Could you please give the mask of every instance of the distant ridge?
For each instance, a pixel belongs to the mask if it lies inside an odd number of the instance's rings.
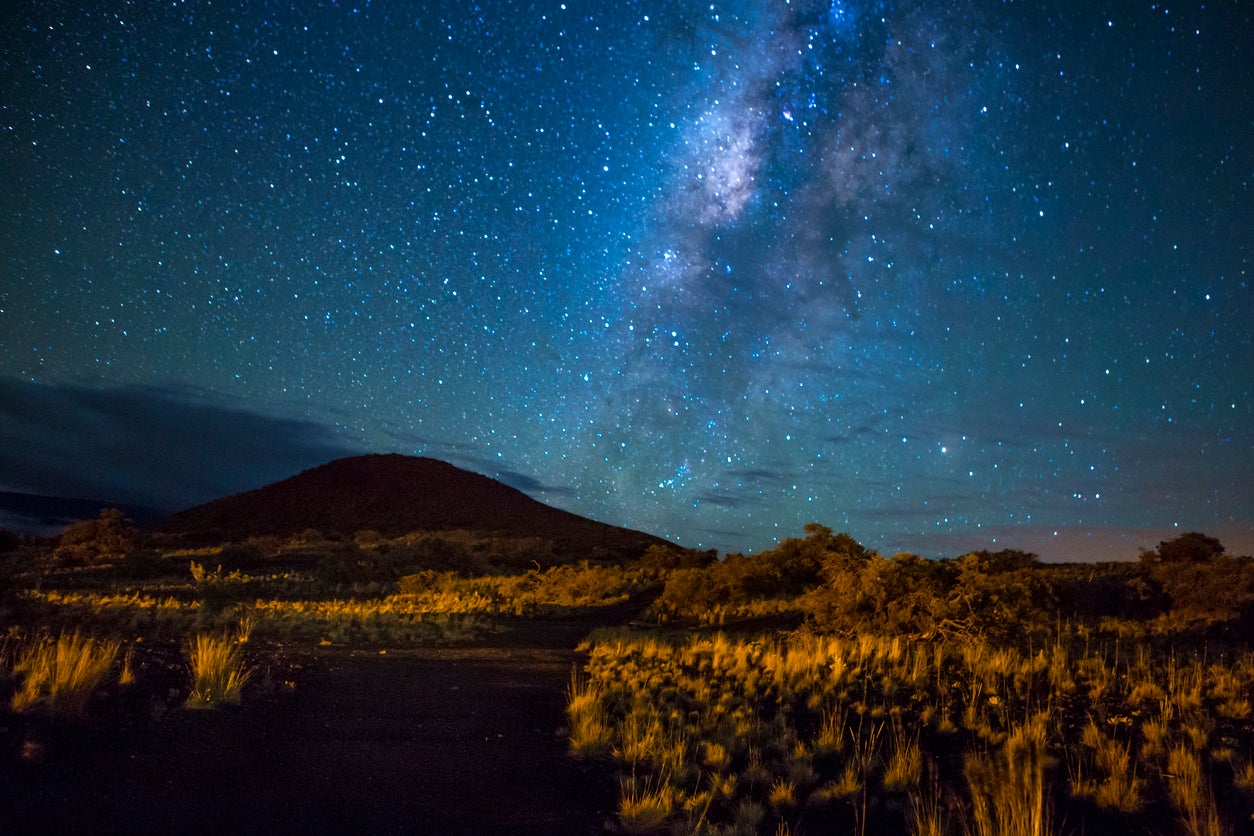
[[[161,519],[166,513],[150,507],[89,498],[62,497],[0,491],[0,527],[23,533],[45,536],[56,534],[72,523],[96,518],[103,508],[116,508],[122,510],[125,516],[140,525],[152,524]]]
[[[164,532],[224,541],[242,540],[253,535],[289,536],[313,528],[325,534],[348,535],[370,529],[390,538],[417,531],[467,530],[500,536],[544,538],[553,541],[556,552],[571,556],[628,558],[636,556],[652,545],[666,542],[651,535],[603,524],[544,504],[503,483],[435,459],[394,454],[374,454],[339,459],[261,488],[221,499],[172,514],[160,527]]]

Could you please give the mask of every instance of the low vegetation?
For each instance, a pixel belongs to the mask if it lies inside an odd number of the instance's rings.
[[[623,830],[684,833],[798,832],[1016,834],[1155,831],[1167,810],[1184,833],[1232,833],[1254,813],[1254,656],[1250,648],[1251,562],[1209,547],[1202,559],[1177,558],[1174,540],[1135,563],[1100,566],[1045,566],[1022,552],[979,553],[933,562],[907,554],[886,559],[818,525],[767,553],[671,572],[653,610],[659,622],[679,627],[740,626],[739,630],[606,630],[593,635],[584,647],[590,659],[573,684],[568,708],[573,753],[615,762],[625,775],[620,820]],[[759,618],[772,615],[794,625],[783,632],[754,633]]]
[[[222,705],[240,703],[242,689],[253,673],[245,664],[242,657],[242,648],[247,639],[242,633],[236,636],[212,636],[198,633],[187,642],[186,651],[192,684],[191,691],[186,703],[188,708],[209,708]]]
[[[180,655],[184,688],[173,688],[190,708],[240,702],[251,675],[242,639],[256,639],[256,657],[282,645],[398,647],[473,641],[529,619],[584,613],[619,604],[659,583],[657,567],[589,563],[553,564],[551,547],[536,539],[481,537],[464,532],[410,535],[389,539],[367,531],[354,538],[328,540],[312,530],[285,540],[273,537],[195,548],[146,541],[121,515],[107,510],[98,519],[72,526],[53,542],[15,541],[5,559],[0,609],[14,626],[0,650],[0,693],[14,712],[83,716],[93,697],[112,684],[133,682],[137,666],[169,671],[171,651]],[[123,641],[129,646],[124,660],[117,659]]]
[[[152,676],[152,654],[168,653],[177,679],[160,686],[190,708],[246,703],[264,689],[255,676],[285,647],[379,647],[474,641],[542,619],[595,616],[605,624],[581,645],[587,661],[573,674],[566,694],[571,756],[602,762],[620,775],[616,828],[633,833],[1043,834],[1085,832],[1236,833],[1254,818],[1254,560],[1228,555],[1214,538],[1188,533],[1126,563],[1048,566],[1018,551],[978,552],[941,560],[880,555],[820,525],[761,554],[726,556],[654,545],[633,563],[558,563],[545,540],[490,538],[463,532],[325,539],[316,532],[209,546],[145,539],[117,515],[106,514],[49,544],[19,543],[7,559],[0,605],[14,629],[0,647],[0,693],[14,716],[85,717],[100,694]]]
[[[1033,651],[1020,651],[977,640],[914,642],[864,633],[852,638],[801,633],[779,638],[715,634],[645,635],[619,630],[600,633],[587,642],[589,662],[570,692],[571,749],[579,755],[611,757],[634,781],[629,789],[638,803],[642,790],[673,801],[667,825],[677,832],[734,832],[742,810],[761,806],[769,827],[862,833],[874,808],[874,832],[947,832],[936,821],[966,822],[972,833],[1054,833],[1053,821],[1122,820],[1129,833],[1148,825],[1150,812],[1171,805],[1189,823],[1247,821],[1252,801],[1248,779],[1254,740],[1247,701],[1254,692],[1254,655],[1162,655],[1118,645],[1087,646],[1076,634]],[[960,809],[937,808],[938,797],[966,799]],[[1215,785],[1228,789],[1226,808],[1216,801]]]
[[[80,717],[85,714],[89,701],[112,672],[121,643],[115,640],[100,640],[72,632],[61,634],[55,638],[47,636],[36,638],[18,651],[11,671],[19,678],[19,683],[9,702],[15,712],[41,712],[57,716]]]

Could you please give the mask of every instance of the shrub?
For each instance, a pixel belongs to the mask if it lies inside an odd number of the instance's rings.
[[[1156,552],[1142,552],[1142,560],[1149,562],[1194,564],[1206,562],[1224,553],[1225,549],[1219,540],[1198,532],[1188,532],[1168,541],[1159,542]]]
[[[642,569],[653,570],[663,570],[703,568],[717,562],[717,551],[702,551],[671,545],[654,544],[648,547],[642,555],[639,562]]]
[[[148,548],[137,548],[127,552],[115,566],[117,572],[123,577],[133,579],[146,579],[160,574],[168,567],[158,551]]]
[[[819,631],[852,635],[871,627],[882,634],[926,634],[934,632],[948,617],[950,607],[946,600],[948,566],[907,553],[897,555],[890,560],[871,553],[858,561],[844,560],[829,565],[826,583],[807,597],[807,610],[813,627]]]
[[[1254,561],[1249,558],[1218,556],[1203,562],[1165,562],[1151,566],[1151,578],[1158,583],[1169,602],[1171,611],[1178,615],[1216,622],[1233,621],[1240,618],[1254,595]]]
[[[59,537],[53,557],[59,562],[70,565],[86,565],[115,562],[140,545],[141,539],[139,531],[133,527],[119,509],[102,509],[97,520],[89,520],[69,525]]]
[[[203,564],[194,561],[190,562],[190,571],[194,582],[201,594],[204,607],[209,611],[217,611],[241,600],[246,592],[248,579],[237,570],[224,574],[221,564],[211,571],[206,569]]]

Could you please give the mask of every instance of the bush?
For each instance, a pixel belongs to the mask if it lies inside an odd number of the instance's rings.
[[[211,571],[206,569],[202,564],[192,561],[190,565],[190,571],[194,582],[200,592],[203,605],[208,611],[216,611],[242,600],[246,596],[248,578],[236,570],[224,574],[221,564]]]
[[[138,548],[130,550],[115,566],[117,573],[123,577],[135,579],[149,578],[160,574],[167,569],[167,563],[156,550],[145,548]]]
[[[869,631],[883,635],[900,634],[927,635],[941,629],[950,618],[951,610],[948,594],[953,584],[951,567],[903,552],[890,560],[872,554],[857,560],[829,561],[827,568],[827,582],[806,597],[806,605],[810,626],[820,632],[847,635]]]
[[[1159,585],[1173,612],[1179,615],[1219,622],[1236,620],[1254,598],[1254,559],[1220,556],[1204,562],[1172,561],[1154,565],[1149,569],[1151,579]]]
[[[950,619],[964,625],[969,632],[982,636],[1016,643],[1047,635],[1054,629],[1057,601],[1043,572],[1030,568],[1007,568],[1003,565],[990,564],[982,553],[974,553],[957,559],[958,578],[950,598]]]
[[[639,560],[641,568],[648,570],[666,570],[700,568],[707,567],[717,561],[717,552],[713,550],[703,551],[682,548],[677,546],[656,544],[648,547]]]
[[[748,556],[733,553],[719,562],[712,562],[699,568],[681,568],[672,570],[655,605],[660,617],[690,617],[708,621],[710,614],[717,610],[725,612],[747,612],[753,610],[755,603],[774,599],[795,598],[821,585],[825,576],[865,563],[870,555],[847,534],[832,535],[830,528],[808,523],[804,539],[788,538],[771,550]]]
[[[103,509],[97,519],[80,522],[68,526],[59,537],[53,557],[59,562],[68,565],[89,565],[114,562],[124,557],[128,552],[139,547],[141,542],[140,532],[134,528],[118,509]]]

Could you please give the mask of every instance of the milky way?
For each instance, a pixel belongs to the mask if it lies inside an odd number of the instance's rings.
[[[2,25],[0,268],[0,490],[94,494],[170,508],[255,485],[341,453],[390,450],[435,456],[509,481],[558,506],[702,547],[754,551],[819,520],[882,550],[943,554],[988,547],[1026,547],[1052,558],[1128,557],[1176,531],[1206,530],[1237,550],[1254,550],[1251,239],[1254,228],[1254,23],[1243,4],[832,2],[318,4],[19,6]],[[152,448],[179,465],[158,473],[126,462]]]

